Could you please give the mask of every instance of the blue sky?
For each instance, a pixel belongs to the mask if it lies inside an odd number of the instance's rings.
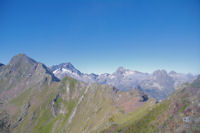
[[[166,69],[167,71],[174,70],[178,72],[182,72],[200,73],[200,0],[111,0],[75,0],[71,1],[49,0],[0,0],[0,62],[7,64],[11,57],[19,53],[24,53],[38,61],[48,65],[58,64],[64,62],[70,62],[83,72],[90,73],[102,73],[107,72],[112,73],[120,66],[130,69],[145,72],[151,72],[157,69]]]

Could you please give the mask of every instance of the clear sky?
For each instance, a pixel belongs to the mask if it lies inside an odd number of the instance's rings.
[[[200,0],[110,0],[57,0],[0,0],[0,62],[7,64],[11,57],[19,53],[24,53],[38,61],[48,65],[58,64],[65,62],[70,62],[76,67],[83,72],[90,73],[103,73],[105,72],[112,73],[120,66],[130,69],[145,72],[151,72],[157,69],[166,69],[167,71],[174,70],[178,72],[184,72],[200,73]]]

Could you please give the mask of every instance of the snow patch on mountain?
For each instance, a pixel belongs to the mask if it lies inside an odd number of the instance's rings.
[[[190,74],[182,74],[172,71],[168,73],[164,70],[157,70],[151,74],[147,73],[144,73],[127,69],[123,67],[119,67],[115,72],[111,74],[105,73],[100,75],[94,74],[86,74],[81,72],[77,69],[70,63],[63,63],[61,64],[50,67],[53,72],[57,77],[61,79],[67,76],[71,77],[84,82],[88,83],[92,83],[96,82],[100,84],[105,84],[109,85],[114,86],[120,90],[125,91],[127,91],[135,87],[140,87],[142,91],[143,91],[158,99],[163,99],[165,98],[174,91],[177,87],[178,86],[185,82],[192,82],[195,77],[197,77]]]

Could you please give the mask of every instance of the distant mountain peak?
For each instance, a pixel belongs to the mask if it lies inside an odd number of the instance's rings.
[[[68,62],[66,63],[62,63],[58,65],[54,65],[50,67],[52,71],[55,71],[56,69],[60,69],[60,70],[64,68],[68,69],[74,72],[81,72],[75,68],[71,63],[72,62]]]
[[[122,74],[126,72],[126,71],[130,71],[130,70],[123,68],[125,67],[120,66],[116,71],[115,73],[118,74]]]
[[[178,74],[174,71],[170,71],[169,74],[171,75],[173,75]]]
[[[156,98],[161,99],[159,98],[164,98],[174,90],[176,86],[186,81],[188,81],[188,75],[185,79],[185,75],[177,73],[174,71],[169,72],[171,73],[167,73],[167,71],[163,69],[160,69],[153,72],[153,74],[145,73],[124,68],[125,67],[120,67],[113,73],[112,74],[106,73],[98,75],[94,74],[88,74],[82,73],[77,69],[69,62],[68,63],[64,63],[50,67],[50,68],[56,76],[60,79],[64,78],[64,77],[68,76],[87,83],[91,83],[96,82],[100,84],[105,84],[114,86],[120,90],[129,90],[134,87],[140,85],[142,89],[140,90],[144,90],[147,93]],[[193,77],[189,78],[193,80]],[[151,95],[154,94],[156,95]]]
[[[74,67],[71,62],[65,62],[67,63],[62,63],[60,64],[64,67],[73,67],[74,69]]]
[[[159,74],[157,73],[167,74],[166,70],[162,69],[159,69],[155,71],[154,70],[153,74]]]
[[[168,75],[165,69],[164,71],[163,68],[161,71],[160,69],[153,72],[153,77],[157,79],[165,77],[168,77]]]
[[[128,76],[140,74],[140,75],[144,75],[144,73],[138,71],[134,71],[129,69],[127,69],[123,67],[119,67],[113,74],[115,75],[119,75]],[[148,75],[148,74],[147,73],[147,75]]]
[[[121,66],[116,70],[118,71],[122,71],[127,70],[122,66]]]
[[[153,77],[158,79],[162,78],[160,79],[165,78],[169,77],[169,76],[166,70],[162,69],[161,71],[160,69],[153,72]]]
[[[97,77],[98,75],[94,73],[92,73],[88,75],[92,76]]]

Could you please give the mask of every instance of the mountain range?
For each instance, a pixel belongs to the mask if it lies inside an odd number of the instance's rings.
[[[99,75],[95,74],[86,74],[81,72],[77,69],[70,63],[62,63],[62,64],[51,66],[50,68],[54,74],[54,75],[60,79],[62,79],[67,76],[69,76],[78,80],[83,81],[87,83],[93,83],[95,82],[101,84],[105,84],[113,86],[122,91],[127,91],[133,88],[137,87],[139,88],[153,97],[159,100],[163,100],[164,99],[170,94],[180,85],[185,82],[190,82],[192,81],[197,77],[191,74],[185,74],[177,73],[174,71],[172,71],[168,73],[164,70],[157,70],[152,73],[152,74],[135,71],[123,68],[124,67],[119,67],[114,73],[110,74],[107,73]]]
[[[116,132],[128,133],[165,132],[199,132],[200,116],[200,75],[193,80],[189,78],[190,83],[185,83],[176,88],[166,99],[160,101],[149,94],[157,95],[157,91],[146,91],[143,87],[156,83],[162,86],[167,92],[169,88],[164,88],[173,82],[173,86],[178,85],[191,76],[179,74],[172,72],[168,73],[162,69],[151,74],[146,74],[125,69],[121,67],[113,74],[105,74],[101,75],[89,74],[83,74],[71,65],[63,64],[59,66],[65,67],[64,72],[78,73],[61,77],[55,73],[59,71],[63,72],[63,68],[55,66],[49,68],[45,65],[23,54],[18,54],[12,58],[8,65],[0,65],[0,132],[3,133],[74,133],[79,133],[88,132],[86,133],[103,132],[107,133]],[[117,77],[122,78],[122,81],[128,79],[128,74],[131,78],[139,74],[142,81],[126,90],[116,88],[118,85],[112,86],[107,83],[110,80],[95,82],[103,76],[107,77],[116,76],[113,81],[120,82]],[[87,76],[92,78],[94,82],[88,80],[76,79],[72,75],[76,76],[80,74],[82,78]],[[119,87],[124,84],[119,83]]]

